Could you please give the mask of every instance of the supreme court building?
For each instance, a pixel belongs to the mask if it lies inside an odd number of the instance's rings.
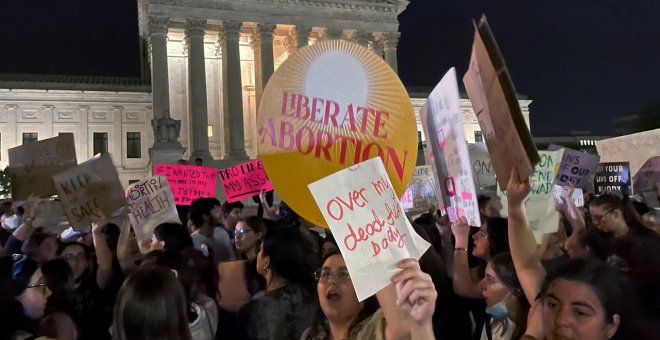
[[[70,132],[75,138],[78,162],[83,162],[99,152],[111,153],[123,185],[148,175],[152,164],[176,162],[180,158],[188,159],[203,158],[205,166],[226,167],[257,156],[255,127],[257,108],[263,88],[275,70],[298,49],[325,39],[344,39],[353,41],[368,48],[397,70],[398,16],[409,2],[405,0],[140,0],[137,7],[142,55],[142,77],[118,78],[0,74],[0,169],[7,166],[8,149],[26,142],[48,138]],[[464,97],[461,101],[467,142],[482,142],[478,124],[468,100]],[[417,115],[428,93],[411,93],[413,107]],[[529,127],[529,100],[520,100],[521,108]],[[423,131],[418,116],[418,131]]]

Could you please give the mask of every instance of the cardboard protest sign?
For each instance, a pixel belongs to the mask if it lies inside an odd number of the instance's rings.
[[[484,15],[475,28],[475,32],[469,68],[463,79],[464,84],[488,148],[500,187],[506,187],[512,168],[517,167],[520,176],[527,177],[531,175],[534,170],[534,166],[540,159],[521,111],[513,84],[503,58]]]
[[[658,186],[660,186],[660,156],[654,156],[656,157],[649,158],[642,166],[633,178],[633,188],[636,193],[640,193],[648,191],[656,192],[658,190]]]
[[[418,212],[425,212],[437,206],[435,180],[432,172],[432,168],[429,164],[425,166],[417,166],[414,171],[412,179],[406,191],[400,200],[401,203],[404,209],[407,213]]]
[[[319,209],[311,204],[312,196],[307,188],[308,184],[347,167],[378,156],[382,158],[399,198],[403,195],[412,176],[416,161],[418,144],[415,118],[411,102],[403,85],[391,67],[371,51],[355,43],[344,40],[326,40],[304,48],[289,56],[271,77],[263,93],[257,117],[258,153],[270,180],[280,196],[289,206],[308,221],[321,226],[326,223]]]
[[[262,190],[269,191],[274,189],[266,174],[261,160],[254,160],[228,168],[219,171],[220,177],[228,202],[234,202],[257,195]]]
[[[97,209],[101,211],[107,216],[126,205],[126,199],[117,172],[110,155],[104,154],[93,158],[79,165],[52,176],[57,192],[69,222],[74,229],[90,226],[92,213]]]
[[[458,217],[466,217],[470,226],[481,226],[480,216],[471,168],[469,154],[463,128],[462,113],[460,109],[459,98],[455,69],[451,68],[445,75],[430,94],[425,105],[420,112],[420,116],[426,137],[431,147],[432,154],[431,163],[433,167],[436,181],[436,195],[449,216],[451,222],[455,222]]]
[[[660,209],[660,196],[657,191],[645,191],[641,193],[644,203],[646,203],[648,207],[656,209]]]
[[[589,184],[589,177],[593,176],[596,168],[600,161],[600,157],[595,155],[552,144],[551,143],[548,150],[556,150],[563,149],[564,153],[557,177],[556,182],[558,186],[567,186],[571,184],[577,188],[586,189]]]
[[[557,151],[539,151],[540,161],[535,167],[535,170],[530,179],[532,186],[532,195],[540,196],[553,194],[553,186],[555,185],[555,181],[563,155],[564,150],[561,149]]]
[[[526,214],[528,218],[528,222],[538,245],[542,243],[543,234],[556,232],[558,229],[560,216],[556,209],[554,188],[554,184],[558,168],[562,158],[563,149],[558,151],[539,151],[540,161],[536,166],[534,172],[530,178],[532,186],[531,192],[525,200]],[[506,213],[508,210],[508,206],[505,194],[498,190],[498,195],[500,196],[503,206],[502,212]]]
[[[157,175],[144,180],[131,184],[126,190],[126,197],[128,202],[129,212],[129,218],[137,239],[141,252],[145,254],[148,250],[144,245],[145,241],[151,238],[155,227],[163,223],[180,223],[173,195],[167,180],[164,175]]]
[[[162,174],[167,178],[173,194],[176,205],[190,205],[195,198],[206,197],[215,197],[216,186],[218,173],[217,169],[208,167],[187,165],[171,164],[156,164],[154,167],[154,175]]]
[[[596,146],[601,162],[630,162],[630,172],[635,174],[647,159],[656,156],[660,156],[658,145],[660,145],[660,129],[647,131],[598,141],[596,141]]]
[[[420,258],[430,245],[418,236],[406,218],[397,196],[381,159],[377,157],[340,171],[310,184],[309,188],[336,240],[343,255],[359,300],[361,301],[372,295],[390,283],[391,276],[398,271],[394,265],[403,258]]]
[[[28,143],[12,148],[8,149],[9,172],[11,179],[12,198],[15,200],[23,200],[28,198],[32,194],[42,197],[55,195],[57,192],[52,180],[52,175],[73,167],[77,165],[74,140],[72,134],[65,134],[60,136],[39,141]]]
[[[596,169],[594,184],[595,194],[600,195],[615,192],[627,193],[628,195],[632,194],[630,168],[630,164],[627,162],[608,162],[606,163],[600,163]]]
[[[473,144],[468,144],[468,149],[472,166],[472,174],[475,184],[475,188],[479,194],[495,194],[497,186],[495,171],[489,156],[486,144],[484,143],[477,143]]]

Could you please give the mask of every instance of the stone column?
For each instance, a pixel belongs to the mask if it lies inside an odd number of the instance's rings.
[[[325,35],[324,39],[341,39],[342,37],[343,31],[342,29],[332,28],[326,28]]]
[[[254,67],[257,69],[256,76],[256,97],[257,109],[259,106],[262,93],[268,81],[274,72],[273,36],[276,25],[274,24],[259,24],[255,27],[255,31],[252,36],[252,46],[255,52],[255,63],[257,63],[259,67]]]
[[[398,73],[397,50],[398,41],[400,36],[400,32],[389,32],[383,34],[384,53],[386,62],[391,66],[395,73]]]
[[[311,32],[311,28],[309,27],[304,26],[300,25],[296,25],[295,32],[297,44],[297,48],[301,48],[309,45],[309,36]]]
[[[243,112],[242,89],[239,41],[242,22],[237,22],[225,21],[224,26],[225,32],[226,54],[222,55],[224,60],[226,57],[227,69],[222,82],[227,89],[227,113],[229,120],[228,133],[229,131],[229,147],[228,158],[233,159],[247,159],[244,143],[244,129]]]
[[[381,37],[374,34],[372,36],[372,41],[371,48],[373,52],[381,58],[383,58],[384,50],[383,41]]]
[[[154,145],[149,149],[150,165],[162,163],[174,163],[183,157],[185,150],[179,141],[181,121],[172,119],[170,114],[169,91],[169,81],[167,47],[167,38],[169,22],[169,18],[153,16],[149,18],[149,25],[151,57],[153,117],[151,123],[154,135]]]
[[[192,124],[192,151],[190,157],[191,159],[200,158],[204,160],[212,160],[209,150],[208,133],[208,119],[207,104],[206,83],[205,60],[204,51],[205,19],[187,19],[185,35],[188,43],[189,103]]]
[[[149,18],[149,27],[151,51],[152,86],[153,108],[153,112],[154,118],[165,118],[169,117],[169,88],[168,67],[167,44],[167,36],[168,32],[169,18],[165,17],[152,17]]]
[[[355,35],[354,37],[355,41],[356,42],[364,47],[369,48],[369,45],[372,35],[371,33],[362,32],[358,31]]]

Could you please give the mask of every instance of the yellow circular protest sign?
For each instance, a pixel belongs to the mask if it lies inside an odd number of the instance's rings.
[[[405,88],[393,70],[375,53],[355,43],[343,40],[327,40],[304,48],[290,55],[271,77],[262,95],[257,118],[258,152],[270,180],[281,197],[292,209],[306,219],[320,226],[327,225],[308,188],[308,184],[340,170],[378,156],[382,159],[397,195],[402,196],[413,173],[417,157],[417,130],[413,109]]]

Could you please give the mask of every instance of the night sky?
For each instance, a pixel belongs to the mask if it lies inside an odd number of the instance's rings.
[[[646,104],[660,99],[660,1],[577,0],[528,1],[492,0],[447,1],[437,0],[413,0],[400,18],[402,36],[400,41],[399,72],[405,85],[434,86],[451,66],[455,66],[461,78],[467,69],[473,36],[472,20],[485,13],[508,66],[517,92],[533,100],[530,109],[532,132],[534,136],[557,135],[568,135],[570,131],[589,131],[593,134],[612,134],[615,128],[612,119],[637,113]]]
[[[456,66],[460,78],[466,70],[473,36],[472,20],[486,14],[507,63],[517,92],[533,100],[530,110],[533,136],[566,135],[571,131],[590,131],[593,135],[614,133],[613,119],[634,114],[646,104],[660,99],[660,0],[555,0],[551,1],[473,0],[412,0],[406,11],[400,15],[399,74],[405,85],[411,87],[433,87],[451,66]],[[134,0],[53,0],[4,1],[0,6],[0,73],[60,74],[140,77],[136,4]]]

